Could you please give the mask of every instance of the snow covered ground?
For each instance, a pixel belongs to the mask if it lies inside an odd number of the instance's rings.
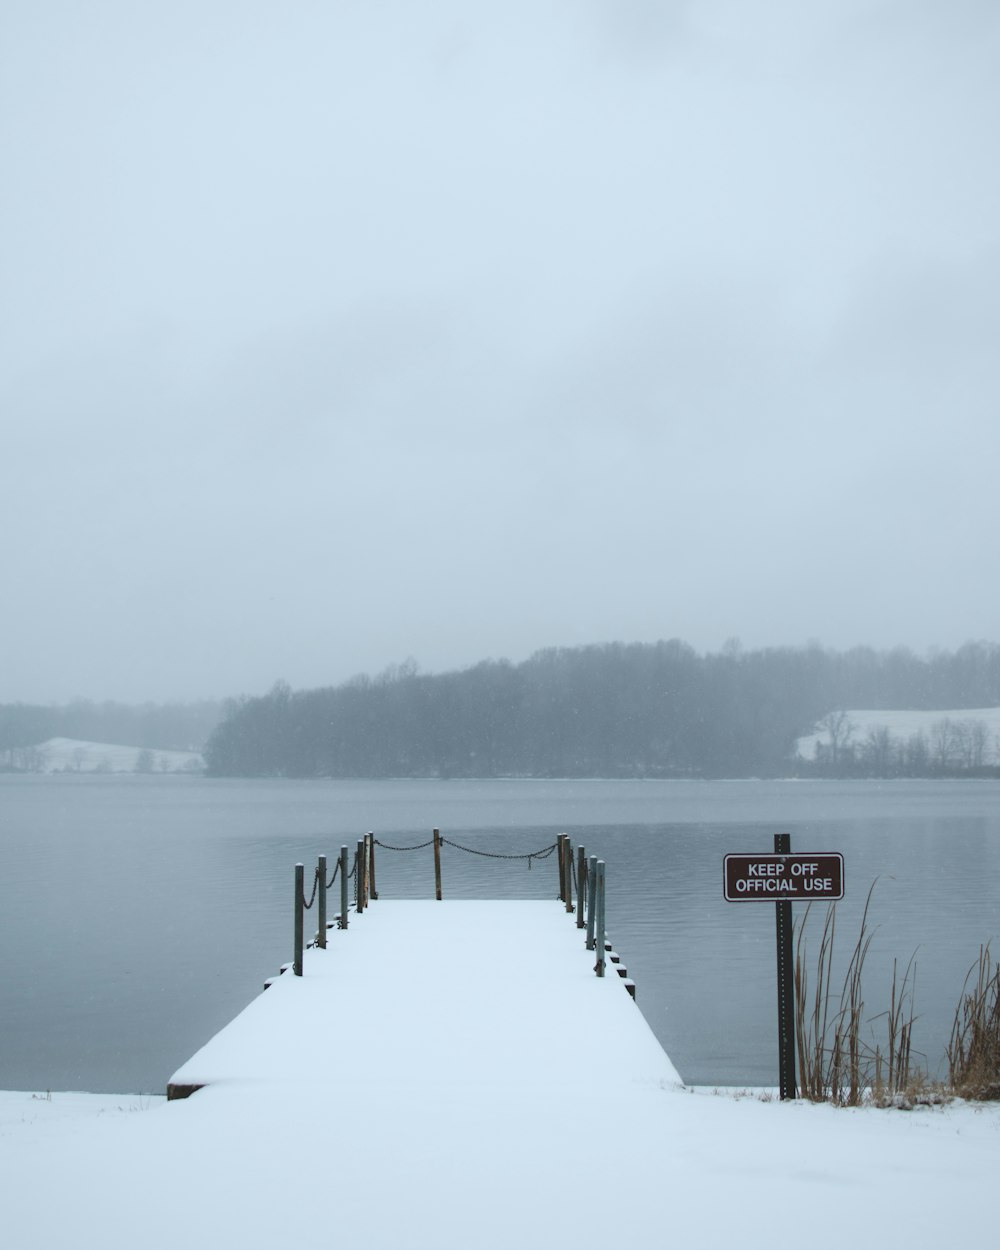
[[[35,755],[32,770],[50,773],[72,771],[114,773],[129,772],[183,772],[204,770],[204,761],[199,752],[140,748],[65,738],[54,738],[28,749]]]
[[[964,727],[981,724],[984,737],[983,764],[1000,763],[1000,707],[927,711],[903,710],[846,710],[847,734],[841,744],[861,749],[871,732],[884,728],[888,730],[893,740],[904,746],[915,735],[923,734],[933,755],[945,722],[958,731],[951,748],[958,753],[961,744],[957,741]],[[815,759],[817,745],[830,746],[830,732],[816,725],[812,733],[798,739],[794,754],[803,759]]]
[[[0,1091],[0,1153],[8,1141],[16,1150],[53,1140],[72,1126],[82,1127],[102,1116],[113,1118],[125,1114],[145,1111],[166,1104],[165,1096],[95,1094],[76,1092],[34,1092]]]
[[[308,951],[302,979],[287,973],[175,1073],[174,1081],[213,1081],[184,1102],[9,1094],[0,1099],[0,1170],[4,1187],[3,1244],[13,1250],[59,1247],[275,1250],[300,1243],[385,1248],[551,1247],[567,1240],[585,1245],[761,1247],[804,1241],[820,1250],[899,1244],[929,1250],[961,1237],[988,1246],[996,1234],[991,1190],[1000,1164],[1000,1108],[963,1105],[913,1111],[848,1111],[685,1089],[616,976],[597,980],[572,920],[553,903],[377,902],[323,951]]]

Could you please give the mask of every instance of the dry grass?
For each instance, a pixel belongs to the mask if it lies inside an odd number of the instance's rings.
[[[898,980],[897,962],[894,958],[889,1009],[880,1018],[885,1019],[887,1032],[885,1051],[876,1043],[872,1057],[871,1099],[878,1106],[913,1104],[930,1087],[923,1069],[914,1069],[912,1062],[912,1033],[914,1020],[915,972],[914,956],[910,957],[901,984]]]
[[[1000,1100],[1000,965],[993,965],[988,945],[980,948],[978,961],[969,969],[954,1019],[951,1037],[947,1050],[949,1085],[955,1094],[969,1099],[982,1100]]]
[[[889,1010],[865,1021],[862,973],[874,936],[868,918],[875,881],[868,891],[859,931],[838,998],[833,997],[832,972],[836,928],[836,903],[829,906],[821,933],[813,993],[809,992],[805,932],[809,911],[808,906],[798,926],[795,956],[795,1022],[800,1096],[809,1100],[851,1107],[871,1103],[881,1106],[913,1104],[928,1086],[924,1072],[914,1069],[912,1047],[914,1015],[915,966],[912,956],[900,982],[894,961]],[[867,1039],[862,1032],[864,1025],[882,1019],[886,1022],[885,1044]]]

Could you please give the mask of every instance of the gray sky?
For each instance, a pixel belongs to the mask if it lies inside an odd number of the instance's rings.
[[[560,644],[681,637],[700,649],[794,643],[945,646],[1000,634],[996,473],[1000,443],[1000,9],[993,0],[523,0],[476,4],[463,0],[36,0],[0,9],[0,496],[3,514],[0,700],[181,699],[334,683],[412,656],[431,671]]]

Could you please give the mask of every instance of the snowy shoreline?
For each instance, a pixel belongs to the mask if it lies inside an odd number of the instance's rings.
[[[0,1166],[5,1177],[5,1245],[17,1250],[100,1241],[103,1250],[131,1250],[140,1234],[144,1250],[208,1250],[222,1244],[265,1250],[287,1244],[289,1213],[307,1229],[306,1194],[323,1194],[322,1226],[338,1243],[359,1239],[374,1250],[404,1247],[549,1247],[565,1234],[566,1203],[553,1199],[553,1185],[567,1193],[586,1179],[609,1131],[621,1202],[604,1197],[587,1205],[592,1244],[662,1244],[664,1236],[719,1250],[739,1244],[758,1250],[774,1245],[774,1223],[760,1216],[761,1194],[779,1192],[782,1227],[808,1227],[811,1246],[824,1250],[883,1246],[887,1233],[912,1250],[937,1250],[959,1231],[986,1246],[995,1234],[990,1194],[1000,1162],[1000,1105],[957,1103],[910,1112],[767,1100],[769,1091],[633,1086],[590,1101],[588,1129],[575,1117],[565,1091],[534,1085],[509,1105],[490,1084],[450,1091],[415,1081],[400,1100],[400,1089],[364,1090],[356,1086],[310,1098],[303,1087],[211,1087],[182,1102],[126,1095],[0,1093]]]

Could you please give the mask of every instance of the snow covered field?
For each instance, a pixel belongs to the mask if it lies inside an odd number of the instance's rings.
[[[583,1245],[766,1247],[802,1240],[821,1250],[896,1244],[936,1250],[959,1236],[992,1245],[996,1221],[989,1198],[1000,1161],[1000,1108],[963,1105],[912,1111],[850,1111],[685,1089],[616,976],[597,980],[572,920],[553,903],[379,903],[322,951],[307,952],[304,978],[283,976],[175,1074],[175,1081],[209,1079],[214,1082],[185,1101],[9,1094],[0,1099],[0,1168],[4,1177],[4,1245],[16,1250],[62,1246],[269,1250],[300,1243],[385,1248],[551,1247],[578,1235]]]
[[[975,725],[983,726],[978,732],[983,735],[983,764],[993,764],[1000,761],[1000,707],[927,711],[903,710],[849,710],[845,712],[846,726],[841,746],[863,747],[870,734],[884,728],[895,742],[904,745],[917,735],[922,733],[933,756],[940,739],[945,722],[953,729],[951,749],[957,752],[960,747],[959,739],[965,728]],[[816,726],[811,734],[798,739],[794,754],[803,759],[814,760],[817,746],[828,747],[830,743],[830,730]]]
[[[485,1081],[475,1090],[448,1090],[446,1082],[411,1072],[409,1096],[399,1102],[395,1086],[309,1092],[222,1086],[182,1102],[151,1101],[145,1110],[126,1111],[136,1099],[56,1094],[41,1108],[26,1094],[0,1095],[0,1165],[4,1179],[3,1244],[10,1250],[48,1250],[69,1244],[83,1250],[177,1250],[279,1250],[290,1245],[362,1245],[378,1249],[553,1247],[583,1225],[582,1245],[770,1248],[804,1240],[820,1250],[905,1245],[908,1250],[937,1250],[961,1237],[983,1246],[993,1244],[995,1219],[990,1198],[1000,1161],[1000,1109],[962,1105],[923,1111],[842,1110],[699,1091],[634,1088],[609,1096],[531,1084],[511,1101]]]
[[[204,761],[199,752],[140,748],[65,738],[54,738],[28,749],[34,754],[30,770],[50,773],[71,771],[78,772],[118,773],[149,772],[187,772],[204,770]]]

